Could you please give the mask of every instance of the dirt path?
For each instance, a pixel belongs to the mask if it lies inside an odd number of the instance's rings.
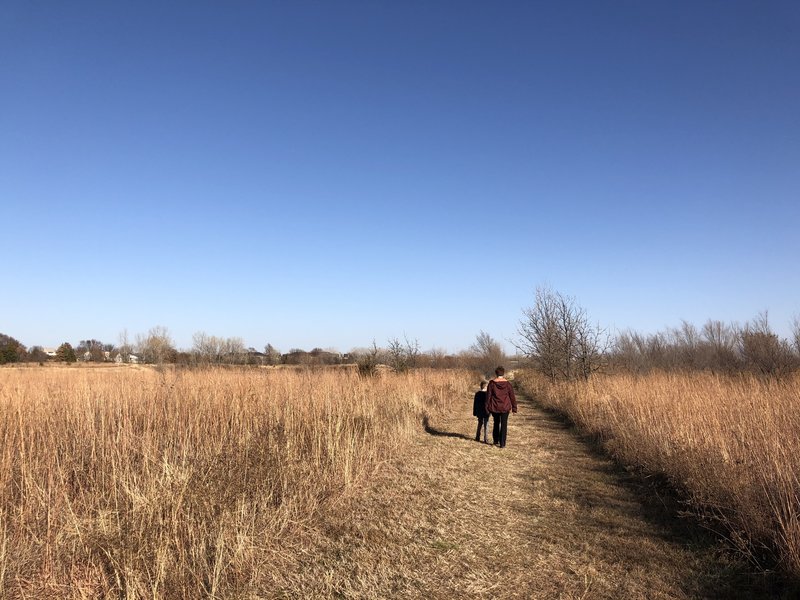
[[[592,451],[567,427],[522,398],[519,414],[510,417],[508,444],[505,450],[475,442],[470,398],[464,400],[464,411],[431,423],[402,456],[383,467],[368,485],[355,509],[331,518],[333,524],[322,536],[326,541],[318,554],[308,557],[286,594],[293,597],[381,598],[582,598],[587,599],[768,597],[749,586],[753,582],[737,574],[742,566],[731,562],[686,522],[672,517],[654,498],[653,491],[640,489],[632,478]]]

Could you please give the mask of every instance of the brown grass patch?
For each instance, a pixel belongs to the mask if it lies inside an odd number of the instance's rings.
[[[11,598],[52,598],[153,597],[160,598],[237,597],[287,588],[294,570],[314,543],[321,513],[352,501],[360,483],[414,434],[424,414],[435,414],[466,393],[466,373],[420,371],[365,379],[348,370],[303,371],[266,369],[181,371],[144,368],[0,369],[0,525],[0,596]]]
[[[563,412],[583,430],[597,436],[607,450],[623,464],[639,466],[648,472],[666,475],[673,485],[685,494],[691,508],[731,544],[764,568],[776,563],[783,571],[796,578],[800,577],[800,409],[800,377],[780,380],[740,376],[732,377],[707,374],[652,374],[644,376],[619,375],[594,378],[587,382],[551,384],[529,375],[526,386],[544,406]]]

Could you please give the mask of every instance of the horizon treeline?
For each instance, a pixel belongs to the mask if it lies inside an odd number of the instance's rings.
[[[780,375],[800,369],[800,318],[793,319],[790,339],[780,337],[771,327],[766,311],[742,325],[709,319],[700,327],[683,320],[679,326],[645,336],[629,330],[616,335],[612,352],[609,356],[609,368],[614,371],[636,372],[693,370],[723,373],[748,372],[766,375]]]
[[[707,371],[722,373],[746,372],[778,376],[800,369],[800,317],[791,322],[790,338],[781,337],[772,328],[766,311],[742,325],[709,319],[701,327],[684,320],[678,326],[646,335],[629,329],[612,334],[590,321],[585,310],[573,298],[551,290],[539,288],[533,307],[524,309],[515,340],[508,340],[515,348],[515,356],[505,355],[501,344],[486,332],[480,330],[470,348],[452,353],[436,348],[424,351],[416,339],[389,338],[385,346],[372,345],[342,353],[333,348],[291,349],[283,353],[268,343],[260,350],[246,346],[240,337],[217,337],[200,331],[194,334],[191,348],[178,350],[165,326],[157,326],[130,342],[125,331],[116,345],[93,339],[80,340],[75,346],[64,341],[54,353],[47,354],[41,346],[28,347],[11,336],[0,332],[0,364],[23,362],[103,362],[193,365],[217,364],[240,365],[326,365],[357,364],[363,371],[372,372],[377,365],[384,364],[401,371],[411,368],[470,368],[488,375],[499,364],[506,363],[513,367],[528,366],[540,371],[552,380],[585,379],[598,372]]]
[[[402,338],[390,338],[383,347],[373,341],[371,346],[351,349],[348,353],[341,353],[334,348],[314,348],[310,350],[294,347],[283,353],[268,342],[261,351],[247,346],[240,337],[220,337],[201,332],[194,333],[192,347],[178,350],[165,326],[157,326],[129,341],[127,333],[123,331],[117,344],[106,343],[93,338],[79,341],[74,346],[67,341],[49,353],[41,346],[26,347],[21,341],[0,332],[0,363],[93,362],[193,365],[287,365],[316,366],[354,364],[367,371],[372,371],[379,365],[387,365],[398,371],[421,367],[442,368],[471,368],[489,372],[505,358],[501,345],[482,330],[477,336],[475,343],[467,349],[451,354],[437,347],[424,351],[416,339]]]

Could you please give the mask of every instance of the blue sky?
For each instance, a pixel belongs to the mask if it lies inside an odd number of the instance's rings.
[[[602,326],[651,332],[687,320],[700,324],[709,318],[743,322],[765,309],[781,334],[800,311],[800,5],[794,2],[147,2],[10,2],[0,4],[0,221],[5,249],[1,263],[0,330],[31,346],[91,338],[114,343],[124,328],[131,337],[156,325],[167,326],[179,347],[189,347],[193,332],[242,337],[251,346],[351,348],[406,335],[426,348],[463,349],[481,329],[501,340],[513,340],[522,309],[532,304],[535,287],[544,284],[576,298]]]

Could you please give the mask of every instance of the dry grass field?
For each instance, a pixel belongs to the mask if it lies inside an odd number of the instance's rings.
[[[475,381],[468,372],[422,370],[364,378],[351,369],[216,368],[189,370],[140,366],[33,366],[0,370],[0,598],[408,598],[662,598],[793,597],[787,590],[753,578],[702,538],[651,506],[650,489],[591,452],[568,430],[520,395],[520,414],[512,416],[508,448],[503,450],[475,442],[471,403]],[[754,380],[655,376],[647,378],[598,378],[588,384],[550,387],[528,377],[526,384],[542,400],[598,434],[618,459],[669,475],[703,512],[756,557],[760,545],[778,552],[785,570],[793,573],[797,499],[791,459],[798,439],[790,434],[797,382],[767,383]]]
[[[565,414],[583,430],[596,436],[613,457],[623,464],[639,467],[652,474],[662,474],[687,497],[688,506],[710,526],[761,568],[775,566],[796,579],[800,573],[800,376],[783,380],[704,374],[652,374],[640,376],[620,375],[595,377],[591,381],[552,385],[534,376],[527,376],[525,387],[542,405]]]
[[[357,500],[361,484],[419,428],[423,416],[443,411],[469,394],[467,373],[423,371],[364,378],[349,370],[210,369],[191,371],[126,368],[0,368],[0,556],[0,595],[4,598],[250,598],[253,590],[280,590],[313,547],[321,513]]]

